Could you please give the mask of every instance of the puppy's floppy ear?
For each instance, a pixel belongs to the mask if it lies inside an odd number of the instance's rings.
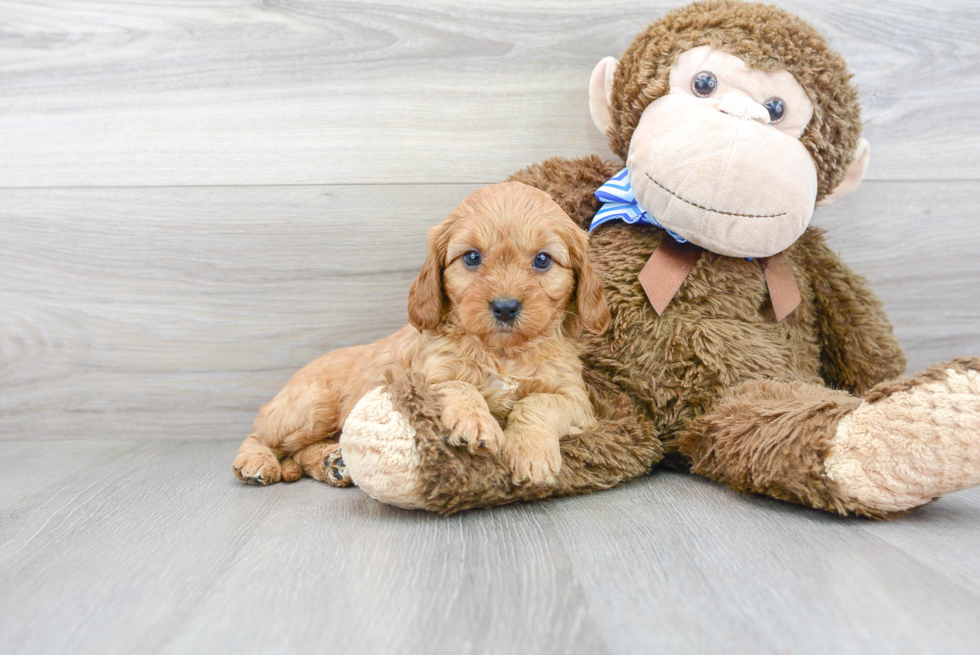
[[[408,312],[410,323],[419,331],[435,329],[441,321],[445,310],[445,302],[442,281],[442,275],[450,226],[454,221],[451,217],[428,231],[428,252],[419,276],[413,281],[408,298]]]
[[[611,316],[605,296],[603,285],[591,264],[588,257],[588,233],[576,225],[569,219],[568,243],[576,279],[576,288],[573,300],[572,314],[566,324],[573,336],[578,336],[583,328],[595,334],[603,334],[611,325]]]

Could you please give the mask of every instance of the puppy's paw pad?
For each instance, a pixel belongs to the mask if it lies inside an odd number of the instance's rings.
[[[324,461],[324,468],[326,473],[324,481],[333,486],[340,487],[345,487],[353,484],[344,462],[341,450],[339,448],[328,454]]]
[[[353,484],[347,470],[339,444],[335,443],[315,445],[312,450],[298,455],[303,465],[305,473],[310,477],[336,487],[345,487]]]

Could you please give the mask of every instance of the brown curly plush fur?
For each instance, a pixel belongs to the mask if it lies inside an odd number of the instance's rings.
[[[788,70],[807,92],[814,107],[814,117],[800,139],[813,157],[818,169],[818,201],[829,195],[843,178],[853,158],[860,134],[860,106],[844,59],[829,47],[819,32],[800,18],[776,7],[728,0],[712,0],[693,4],[669,12],[638,35],[623,55],[613,81],[611,113],[613,121],[609,134],[612,151],[625,160],[631,138],[645,108],[669,90],[669,71],[680,54],[694,47],[708,45],[739,57],[751,67],[767,71]]]

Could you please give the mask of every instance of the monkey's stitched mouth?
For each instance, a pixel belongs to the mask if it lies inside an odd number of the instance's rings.
[[[745,214],[725,211],[708,208],[686,199],[680,196],[663,185],[649,175],[649,173],[645,173],[646,177],[657,186],[672,196],[684,203],[705,211],[722,215],[738,217],[755,218],[774,218],[786,216],[785,212],[776,214],[764,215]]]

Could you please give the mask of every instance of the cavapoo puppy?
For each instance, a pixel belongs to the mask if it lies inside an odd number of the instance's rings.
[[[500,453],[517,483],[553,483],[561,464],[559,438],[588,428],[595,419],[584,383],[576,338],[582,329],[601,334],[611,323],[602,285],[587,259],[588,237],[545,192],[513,181],[482,188],[464,200],[443,222],[429,231],[427,258],[409,293],[408,312],[411,324],[375,343],[332,351],[299,370],[275,398],[262,408],[233,465],[237,477],[251,484],[296,480],[304,474],[340,487],[350,483],[338,459],[338,440],[345,420],[358,399],[389,377],[411,368],[423,374],[442,399],[442,422],[450,444],[477,452]]]

